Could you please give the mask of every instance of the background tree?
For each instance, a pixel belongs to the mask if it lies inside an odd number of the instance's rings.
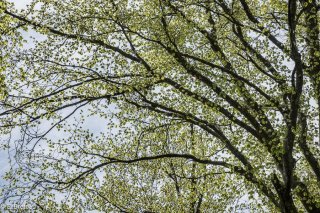
[[[5,69],[8,95],[1,103],[1,129],[5,145],[13,159],[10,171],[5,175],[9,183],[4,187],[2,199],[5,203],[12,201],[26,201],[40,211],[61,212],[82,212],[89,209],[108,212],[230,212],[240,207],[244,201],[248,203],[247,207],[257,212],[320,212],[320,177],[319,154],[320,91],[319,0],[279,0],[257,1],[235,0],[190,0],[176,1],[170,0],[126,1],[36,0],[24,11],[16,11],[12,8],[1,8],[7,16],[26,26],[25,31],[41,33],[43,39],[34,39],[31,48],[16,48],[18,54],[11,54],[11,65]]]

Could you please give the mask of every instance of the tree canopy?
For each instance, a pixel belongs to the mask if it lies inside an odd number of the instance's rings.
[[[1,144],[9,153],[10,169],[5,176],[6,181],[1,192],[1,200],[10,209],[10,203],[26,203],[39,212],[85,212],[92,210],[103,212],[238,212],[245,208],[258,212],[320,212],[320,173],[319,156],[320,90],[320,2],[316,0],[183,0],[179,1],[171,0],[34,0],[23,10],[17,10],[9,3],[2,0],[0,4],[1,60],[0,74],[1,78],[0,118]]]

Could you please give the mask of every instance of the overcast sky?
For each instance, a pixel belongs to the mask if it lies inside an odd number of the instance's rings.
[[[31,0],[8,0],[9,2],[13,2],[16,6],[16,8],[21,9],[25,8],[27,4],[31,2]]]

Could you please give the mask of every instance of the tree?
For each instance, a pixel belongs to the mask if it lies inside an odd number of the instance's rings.
[[[21,27],[25,24],[19,23],[21,24],[17,24],[17,20],[12,19],[12,18],[4,13],[4,9],[7,9],[13,6],[9,4],[10,3],[4,1],[0,1],[0,36],[1,34],[0,40],[0,44],[1,48],[0,53],[0,100],[5,98],[7,94],[7,92],[5,82],[5,77],[3,73],[9,62],[7,59],[9,58],[9,53],[13,51],[13,47],[17,45],[21,45],[21,37],[18,31],[14,30]]]
[[[14,46],[16,54],[10,54],[10,65],[4,69],[8,94],[1,102],[1,127],[3,142],[13,160],[10,171],[5,176],[9,182],[2,191],[3,203],[25,201],[39,211],[62,212],[81,212],[88,210],[108,212],[229,212],[241,207],[244,201],[248,203],[246,207],[258,212],[320,212],[319,124],[320,120],[320,71],[319,16],[320,2],[316,0],[270,0],[266,1],[228,0],[188,0],[178,1],[168,0],[128,1],[34,0],[24,12],[0,6],[6,16],[25,26],[24,31],[41,33],[43,39],[34,38],[30,48]]]

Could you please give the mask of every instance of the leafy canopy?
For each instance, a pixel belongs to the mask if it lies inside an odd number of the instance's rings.
[[[2,57],[9,61],[1,66],[1,85],[8,91],[1,96],[0,121],[3,147],[9,151],[11,166],[5,177],[7,181],[3,188],[1,200],[5,203],[25,202],[40,212],[84,212],[91,209],[106,212],[229,212],[245,208],[258,212],[320,212],[319,124],[320,120],[320,73],[319,16],[320,4],[319,0],[251,0],[181,0],[120,0],[34,0],[25,10],[19,11],[5,3],[0,3]],[[15,38],[13,33],[4,34],[4,29],[12,25],[13,32],[23,34],[16,41],[28,40],[21,46],[5,41]]]

